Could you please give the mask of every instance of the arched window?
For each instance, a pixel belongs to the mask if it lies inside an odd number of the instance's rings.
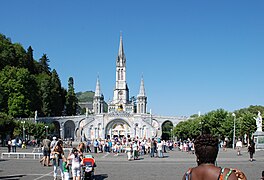
[[[121,69],[121,79],[122,81],[124,77],[123,76],[123,69]]]
[[[118,73],[118,80],[120,80],[121,76],[121,74],[119,73],[121,73],[119,68]]]

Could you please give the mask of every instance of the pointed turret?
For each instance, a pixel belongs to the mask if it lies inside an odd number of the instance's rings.
[[[95,114],[98,114],[103,113],[104,103],[104,97],[102,93],[101,95],[100,85],[99,76],[97,77],[96,88],[93,100],[93,110]]]
[[[145,92],[144,83],[143,75],[141,79],[140,90],[138,96],[146,96]]]
[[[99,97],[101,96],[100,84],[99,77],[100,76],[97,77],[96,88],[94,96]]]
[[[146,109],[147,99],[145,91],[144,84],[143,75],[141,79],[140,89],[139,93],[137,97],[137,113],[141,114],[145,114],[146,113]]]

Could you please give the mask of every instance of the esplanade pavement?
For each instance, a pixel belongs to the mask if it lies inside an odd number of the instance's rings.
[[[196,166],[196,156],[187,152],[183,152],[176,150],[164,153],[165,157],[163,158],[151,158],[147,155],[141,156],[139,160],[127,161],[126,154],[122,153],[117,156],[112,153],[100,153],[96,154],[92,153],[96,160],[97,166],[95,170],[95,180],[101,180],[105,179],[112,180],[150,180],[154,179],[175,180],[180,180],[185,172],[188,168]],[[4,159],[0,159],[0,179],[4,179],[39,180],[46,180],[53,179],[53,167],[45,167],[41,166],[38,159],[34,159],[29,157],[17,159],[15,158],[8,158],[4,157]],[[225,152],[220,149],[217,161],[218,166],[225,167],[238,168],[244,172],[249,180],[255,180],[260,179],[261,173],[264,169],[264,151],[262,150],[257,151],[254,156],[255,161],[251,162],[249,160],[249,156],[246,148],[243,148],[241,156],[237,156],[235,150],[229,149]],[[19,149],[16,151],[25,151],[32,152],[31,148],[25,150]],[[7,148],[0,148],[1,153],[7,151]]]

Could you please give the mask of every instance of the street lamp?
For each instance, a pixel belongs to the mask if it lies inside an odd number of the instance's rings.
[[[45,126],[46,132],[46,138],[48,135],[48,126]]]
[[[233,149],[235,149],[235,127],[236,129],[235,125],[236,117],[235,113],[232,113],[232,115],[234,118],[233,132]]]
[[[23,127],[23,140],[25,140],[25,126],[24,128],[25,121],[21,121],[21,123]]]
[[[62,138],[62,130],[64,129],[60,128],[60,138]]]
[[[173,140],[173,129],[169,130],[171,131],[171,140]]]

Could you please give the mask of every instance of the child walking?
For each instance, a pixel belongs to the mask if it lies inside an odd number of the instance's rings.
[[[68,159],[72,161],[72,170],[73,180],[80,180],[81,178],[81,166],[82,156],[79,151],[75,148],[73,148],[72,152]]]
[[[65,157],[64,155],[63,158],[63,163],[62,163],[64,175],[64,180],[69,180],[69,162]]]

